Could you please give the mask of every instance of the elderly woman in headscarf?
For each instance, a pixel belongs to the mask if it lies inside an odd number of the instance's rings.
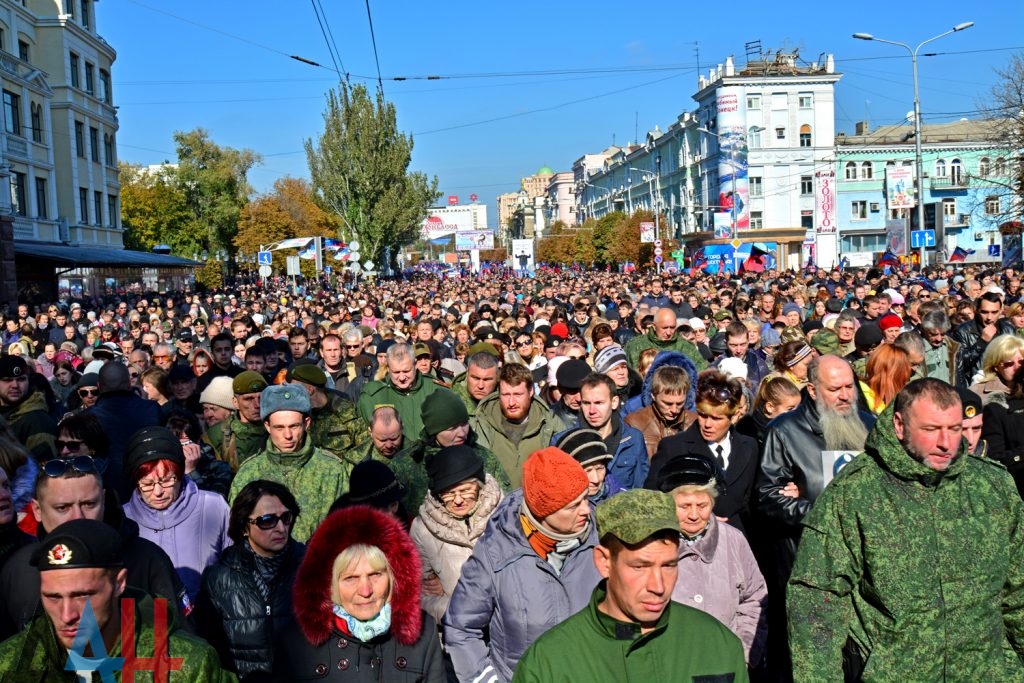
[[[471,554],[476,543],[483,533],[492,514],[502,499],[502,492],[495,478],[484,472],[484,461],[475,450],[465,445],[455,445],[441,449],[426,461],[429,491],[412,523],[411,536],[421,555],[424,576],[436,576],[440,582],[441,594],[423,591],[422,606],[439,621],[447,608],[450,597],[460,577],[462,566]]]
[[[767,587],[745,536],[730,525],[721,523],[712,512],[718,495],[722,474],[715,463],[704,454],[685,454],[676,456],[665,464],[658,474],[655,488],[673,496],[681,533],[679,552],[678,577],[672,593],[672,600],[710,614],[727,626],[742,641],[748,665],[755,668],[764,654],[767,635]]]
[[[293,596],[293,612],[298,628],[288,629],[279,641],[274,658],[274,676],[281,680],[317,679],[343,681],[447,683],[435,621],[420,608],[421,564],[417,550],[399,521],[389,514],[367,506],[359,505],[335,511],[323,521],[312,537],[296,577]]]

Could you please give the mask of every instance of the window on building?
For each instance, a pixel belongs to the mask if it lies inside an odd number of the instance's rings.
[[[113,134],[104,134],[104,161],[106,165],[111,167],[115,165],[114,155],[113,138]]]
[[[746,96],[746,106],[748,110],[761,110],[761,94],[752,94]]]
[[[953,158],[950,163],[950,176],[951,180],[954,185],[959,185],[964,182],[965,176],[962,163],[959,158]]]
[[[942,199],[942,205],[943,215],[947,218],[956,217],[957,215],[956,200],[953,198]]]
[[[801,93],[798,97],[799,108],[804,109],[808,109],[813,108],[813,95],[810,93]]]
[[[886,247],[886,237],[884,233],[879,234],[847,235],[841,239],[841,253],[856,252],[882,252]]]
[[[814,185],[812,176],[800,176],[800,195],[807,196],[814,194]]]
[[[5,39],[5,34],[4,30],[1,26],[0,29],[0,49],[5,49],[6,42]]]
[[[851,220],[866,220],[868,217],[868,202],[865,200],[853,200],[851,203]]]
[[[89,210],[88,189],[79,187],[79,194],[80,224],[85,225],[89,223]]]
[[[785,127],[776,127],[775,129],[776,139],[785,139],[786,135]]]
[[[117,205],[117,196],[107,194],[107,201],[108,221],[111,227],[117,228],[119,216]]]
[[[43,108],[42,104],[32,102],[30,105],[32,136],[33,141],[40,143],[44,142],[43,135]]]
[[[896,162],[892,160],[890,160],[886,162],[886,169],[893,168],[897,166]]]
[[[988,215],[998,215],[1000,212],[1000,198],[997,196],[987,196],[985,200],[985,213]]]
[[[94,127],[90,127],[89,133],[90,145],[90,150],[91,160],[98,163],[100,160],[99,137],[99,133],[98,129]]]
[[[74,125],[76,149],[77,156],[81,158],[85,158],[84,124],[79,121],[75,121]]]
[[[861,163],[860,170],[860,179],[873,179],[873,163],[869,161],[865,161]]]
[[[1005,159],[1002,157],[998,157],[995,163],[994,172],[996,176],[1007,176],[1007,168]]]
[[[103,69],[99,69],[100,87],[99,98],[106,103],[111,104],[112,100],[111,81],[109,72]]]
[[[846,180],[857,180],[858,168],[856,162],[850,161],[845,164],[844,172],[844,176]]]
[[[37,177],[35,180],[35,189],[36,213],[39,218],[48,218],[48,203],[47,182],[46,178]]]
[[[22,135],[21,129],[20,110],[20,96],[7,90],[3,90],[4,127],[7,133],[18,136]]]
[[[943,159],[939,159],[935,161],[934,168],[934,172],[936,177],[943,178],[947,177],[947,162]]]
[[[979,159],[978,166],[978,176],[987,176],[990,174],[991,166],[990,159],[987,157],[983,157]]]
[[[761,135],[763,128],[759,126],[751,126],[748,131],[748,148],[755,149],[762,147],[762,137]]]
[[[102,211],[103,207],[103,193],[99,191],[95,191],[94,194],[93,208],[95,221],[95,224],[99,225],[103,225]]]
[[[29,43],[25,41],[19,40],[18,43],[18,54],[20,59],[25,62],[30,62],[30,50]]]
[[[763,179],[759,176],[749,176],[749,197],[763,197]]]
[[[92,95],[95,91],[95,66],[87,61],[85,63],[85,90]]]
[[[78,54],[71,52],[69,60],[70,68],[70,80],[71,86],[76,88],[80,87],[80,59]]]
[[[812,147],[812,133],[811,126],[807,124],[803,124],[800,128],[799,135],[799,147]]]
[[[750,214],[749,227],[752,229],[759,229],[763,228],[763,211],[751,211]]]
[[[12,210],[15,215],[23,216],[27,216],[26,187],[26,174],[18,172],[12,172],[10,178],[10,184],[11,202]]]
[[[91,24],[91,20],[90,11],[91,9],[89,0],[81,0],[81,25],[86,28],[89,28]]]

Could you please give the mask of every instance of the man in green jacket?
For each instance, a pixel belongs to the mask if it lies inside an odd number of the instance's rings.
[[[679,525],[674,501],[668,494],[636,488],[619,494],[597,506],[596,514],[600,543],[594,550],[594,561],[603,580],[594,590],[588,606],[538,638],[524,654],[515,671],[513,683],[551,683],[643,681],[724,681],[743,683],[749,680],[741,642],[728,628],[708,614],[670,600],[678,572]]]
[[[969,456],[961,435],[963,415],[959,396],[953,386],[932,377],[910,382],[879,417],[863,452],[846,465],[825,489],[803,522],[804,528],[787,596],[790,638],[795,682],[845,680],[872,681],[1024,681],[1024,507],[1010,474],[996,461]]]
[[[0,424],[6,424],[18,441],[27,448],[36,459],[41,462],[56,456],[55,437],[57,426],[49,412],[43,392],[33,390],[29,383],[29,369],[25,360],[19,356],[4,355],[0,359]]]
[[[691,342],[681,337],[676,330],[677,322],[676,314],[669,308],[659,308],[655,315],[653,328],[645,334],[634,337],[626,343],[625,348],[629,366],[633,368],[638,367],[638,360],[641,353],[648,348],[657,348],[659,352],[668,350],[681,352],[693,361],[698,371],[705,369],[707,364],[696,346]]]
[[[217,459],[228,462],[235,471],[244,462],[264,448],[267,438],[267,433],[260,415],[260,394],[268,385],[266,380],[259,373],[252,371],[243,371],[232,380],[233,402],[235,410],[228,418],[212,426],[202,438],[214,448]]]
[[[358,451],[369,439],[363,423],[353,403],[341,392],[327,388],[327,376],[325,371],[311,361],[307,360],[292,365],[287,374],[287,382],[302,387],[309,392],[312,411],[309,434],[315,446],[336,457],[345,464],[349,472],[359,462]]]
[[[127,587],[120,534],[104,522],[78,518],[54,529],[32,556],[31,562],[39,571],[43,608],[21,632],[0,645],[0,681],[78,681],[77,671],[96,680],[120,680],[128,670],[134,672],[136,681],[166,681],[170,683],[234,682],[235,676],[220,669],[217,652],[203,640],[177,629],[173,611],[165,604],[157,605],[149,594]],[[125,600],[133,601],[133,623],[124,623]],[[124,633],[133,634],[133,649],[125,650]],[[157,628],[156,610],[163,609],[162,626]],[[154,673],[162,668],[164,675]]]
[[[368,430],[369,441],[359,452],[359,461],[374,460],[382,462],[389,467],[398,482],[402,484],[406,492],[401,501],[404,511],[411,516],[416,516],[428,490],[428,478],[422,460],[422,447],[416,441],[407,446],[403,433],[401,417],[393,406],[380,406],[373,413]]]
[[[404,436],[410,443],[418,438],[422,425],[420,414],[423,403],[439,388],[446,386],[441,382],[432,380],[423,376],[416,370],[412,347],[407,344],[395,344],[387,350],[387,377],[382,381],[369,382],[362,391],[357,405],[360,414],[365,423],[369,423],[375,409],[383,405],[393,405],[402,417]]]
[[[348,489],[348,471],[344,463],[314,446],[309,434],[311,406],[308,392],[303,388],[285,384],[270,386],[262,392],[260,399],[261,416],[270,437],[264,449],[241,465],[233,481],[229,498],[232,502],[246,484],[259,479],[265,479],[286,485],[298,501],[302,513],[294,522],[292,537],[302,543],[307,542],[320,522],[326,517],[331,505]]]
[[[557,429],[554,418],[546,406],[534,396],[534,384],[531,372],[524,364],[511,363],[502,367],[499,374],[498,391],[481,401],[470,426],[477,436],[479,445],[493,453],[504,470],[513,489],[522,486],[522,464],[532,452],[547,447]]]

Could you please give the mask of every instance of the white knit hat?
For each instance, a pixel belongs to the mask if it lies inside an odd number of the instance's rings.
[[[230,410],[234,410],[233,399],[234,395],[232,386],[233,378],[226,376],[219,376],[212,379],[208,386],[200,395],[200,404],[210,404]]]

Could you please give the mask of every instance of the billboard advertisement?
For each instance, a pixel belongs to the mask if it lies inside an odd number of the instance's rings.
[[[735,225],[738,230],[747,229],[749,225],[748,151],[744,94],[742,89],[737,87],[722,87],[716,99],[717,115],[716,128],[713,132],[717,137],[719,152],[718,167],[719,177],[718,200],[719,210],[735,215]]]
[[[458,232],[464,232],[472,231],[474,227],[472,210],[467,206],[465,209],[456,208],[446,209],[432,209],[427,219],[422,223],[421,232],[423,239],[430,240],[452,235]]]
[[[836,175],[834,169],[825,171],[816,171],[815,176],[815,226],[817,234],[833,234],[837,232],[836,213]]]
[[[886,248],[894,254],[898,256],[903,256],[907,255],[907,220],[900,218],[895,219],[890,219],[886,221]]]
[[[913,192],[913,168],[909,166],[892,166],[886,168],[886,189],[887,207],[890,211],[894,209],[908,209],[916,206]]]
[[[494,236],[492,231],[467,231],[467,232],[456,232],[455,247],[456,251],[468,251],[476,249],[494,249]]]

